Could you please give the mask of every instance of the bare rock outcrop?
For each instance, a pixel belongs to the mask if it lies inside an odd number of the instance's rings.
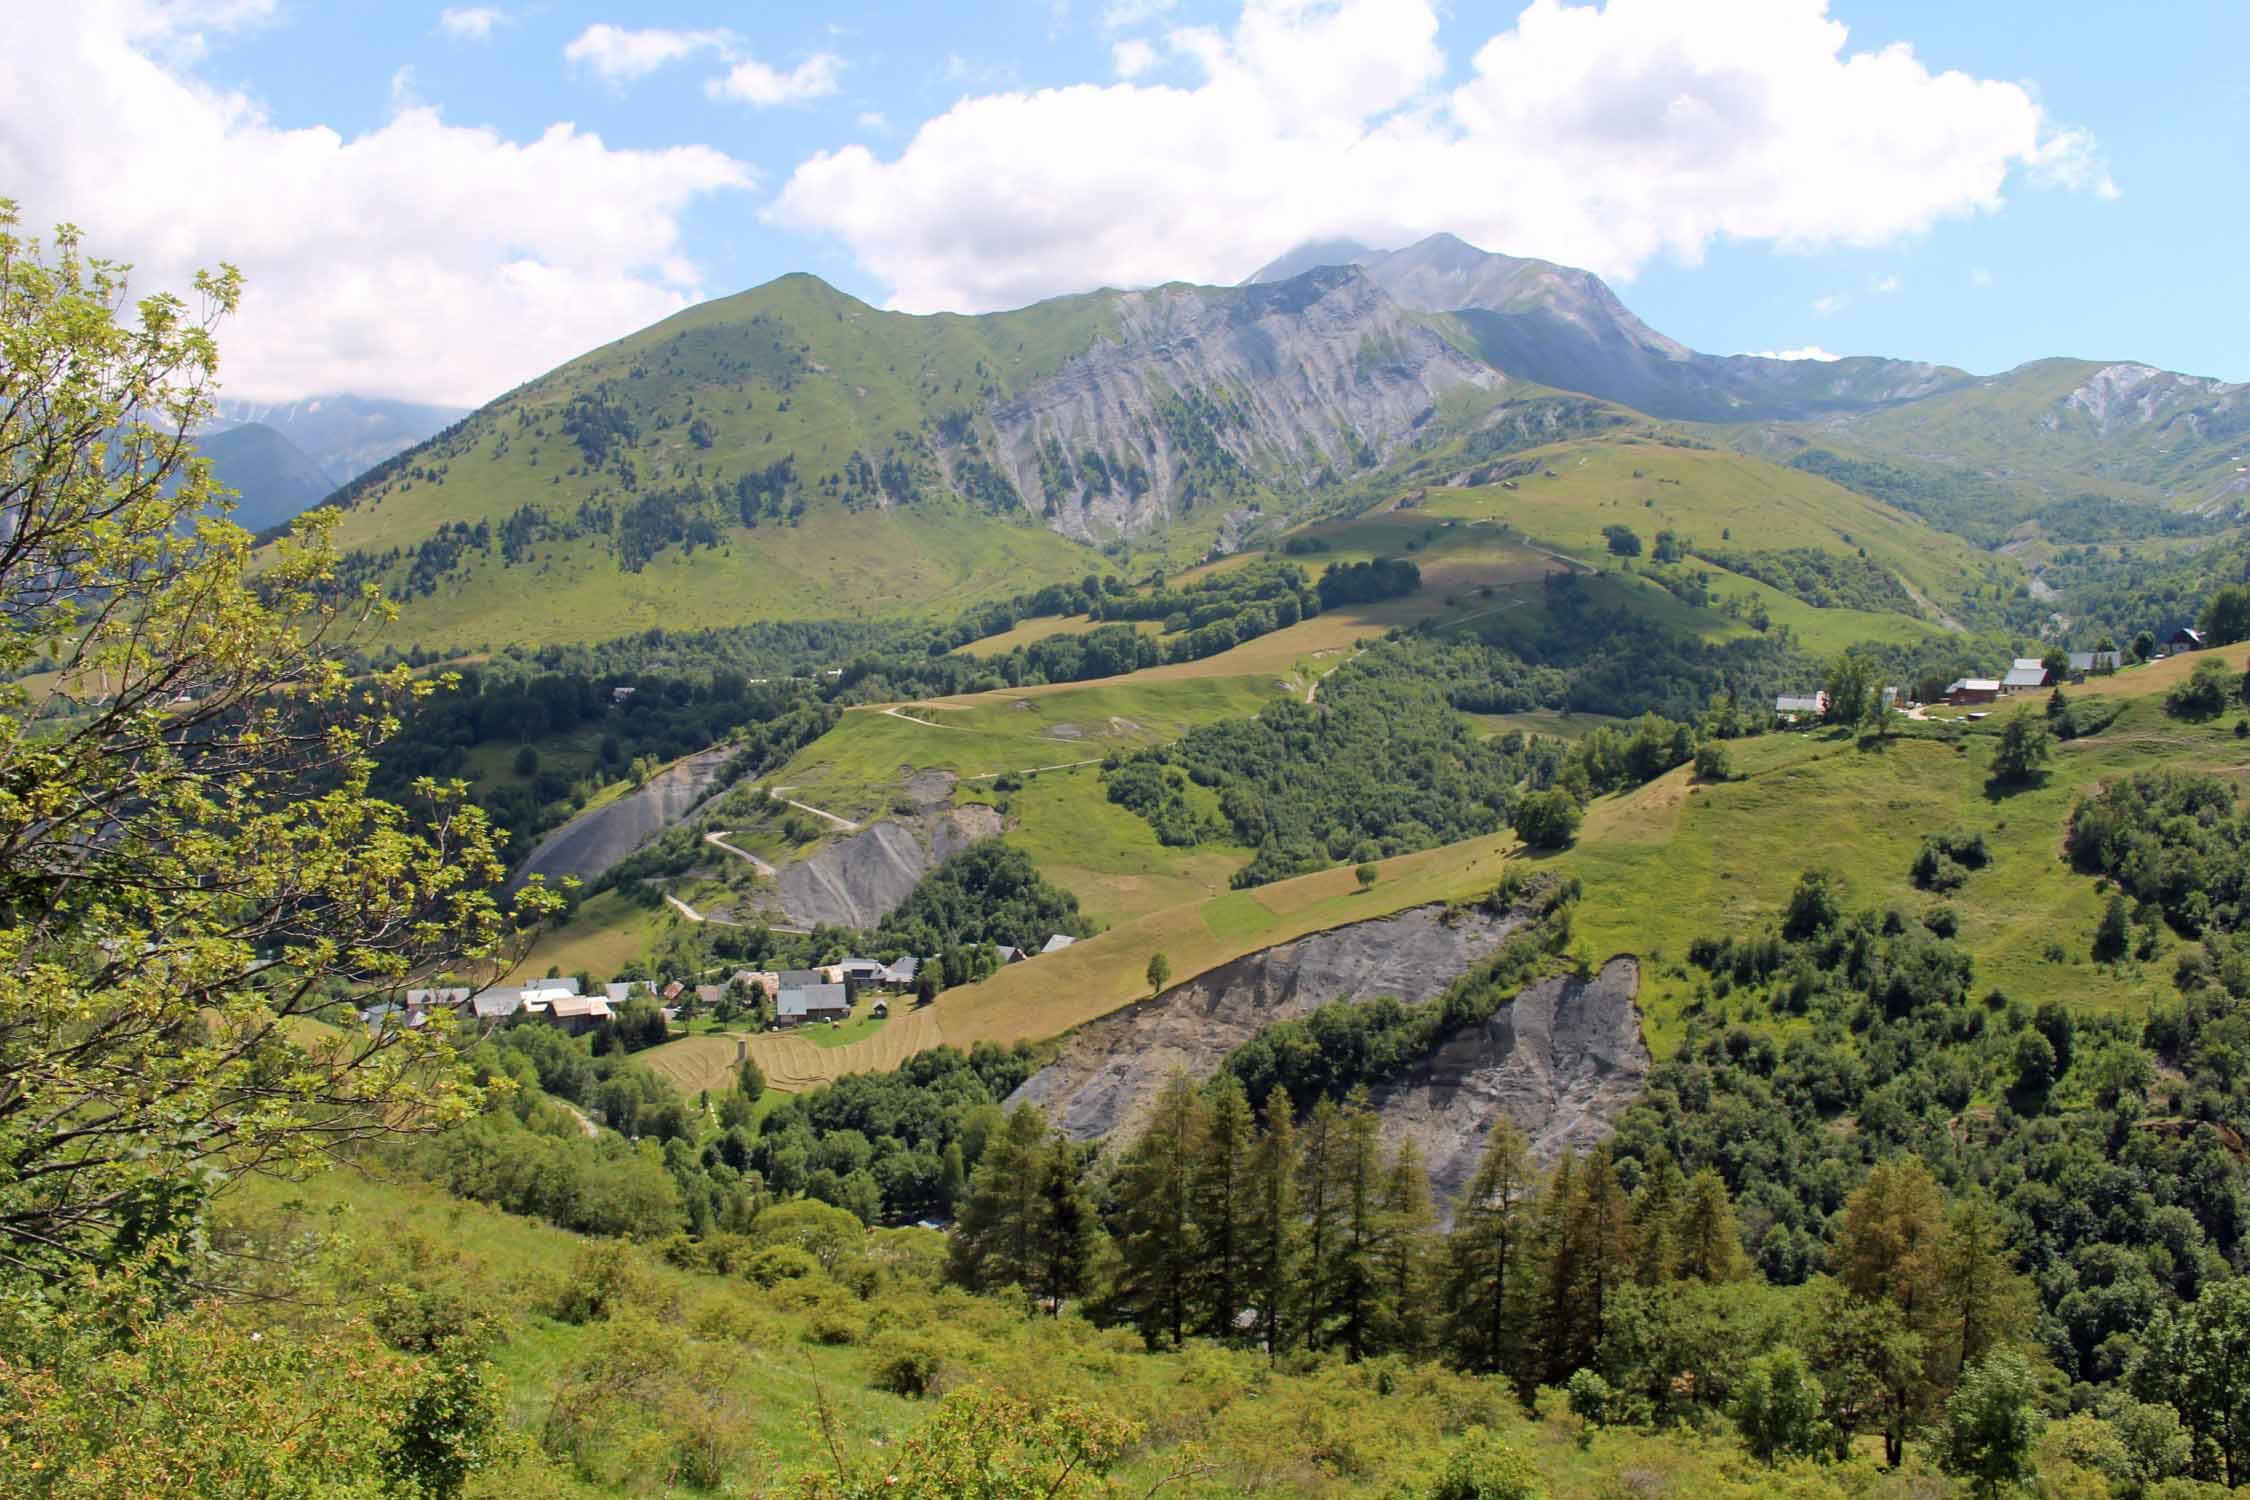
[[[1479,1026],[1457,1034],[1409,1071],[1373,1092],[1389,1143],[1412,1138],[1426,1162],[1441,1214],[1448,1214],[1462,1186],[1473,1176],[1495,1122],[1505,1113],[1529,1138],[1535,1164],[1547,1167],[1567,1149],[1582,1152],[1609,1136],[1616,1120],[1640,1092],[1651,1064],[1636,1003],[1640,966],[1633,957],[1616,957],[1591,978],[1558,977],[1533,985]]]
[[[1237,959],[1074,1031],[1055,1061],[1025,1081],[1008,1103],[1035,1102],[1072,1139],[1135,1135],[1156,1093],[1176,1068],[1197,1080],[1213,1076],[1228,1053],[1266,1025],[1302,1015],[1330,1001],[1390,996],[1411,1004],[1435,998],[1524,923],[1522,915],[1432,905],[1323,932]]]
[[[711,790],[734,747],[722,743],[686,757],[651,777],[642,787],[603,806],[580,814],[543,838],[513,876],[516,884],[540,874],[552,884],[569,875],[590,883],[659,832],[688,814]]]
[[[782,867],[778,883],[778,901],[789,922],[806,927],[829,924],[871,929],[904,901],[930,869],[977,839],[1001,832],[999,816],[987,807],[971,806],[879,822],[798,862]]]

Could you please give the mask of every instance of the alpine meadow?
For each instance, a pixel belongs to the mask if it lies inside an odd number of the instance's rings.
[[[31,14],[0,68],[0,1497],[51,1500],[793,1497],[797,1500],[2217,1500],[2250,1492],[2250,396],[2230,247],[2250,231],[2207,59],[2241,56],[2250,22],[2219,0],[2148,18],[1823,0],[1225,0],[944,7],[197,7],[104,0]]]

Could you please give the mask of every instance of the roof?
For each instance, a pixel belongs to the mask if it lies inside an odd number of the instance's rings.
[[[1070,946],[1075,942],[1075,938],[1068,935],[1056,934],[1049,938],[1040,951],[1044,954],[1054,953]]]
[[[776,976],[778,989],[783,991],[822,985],[830,982],[820,970],[781,970]]]
[[[885,966],[878,962],[867,958],[849,957],[840,961],[837,966],[849,974],[880,974]]]
[[[1998,692],[2003,685],[1999,679],[1965,678],[1956,681],[1949,686],[1948,692],[1971,691]]]
[[[1820,696],[1779,695],[1776,700],[1776,713],[1785,713],[1824,712],[1824,706]]]
[[[605,998],[613,1003],[621,1003],[630,998],[637,992],[644,991],[650,987],[647,981],[616,981],[602,985]]]
[[[2014,658],[2012,662],[2011,671],[2044,671],[2044,658]]]
[[[2079,652],[2068,653],[2072,671],[2090,671],[2105,667],[2113,668],[2121,664],[2121,654],[2113,649],[2109,651]]]
[[[999,945],[997,951],[1003,964],[1009,964],[1019,961],[1027,956],[1022,949],[1008,945]]]
[[[915,980],[922,960],[907,954],[895,961],[883,971],[883,977],[888,982],[903,984],[911,983]]]
[[[612,1014],[610,1005],[606,997],[558,994],[548,997],[548,1013],[557,1018],[575,1018],[608,1019]]]
[[[2035,664],[2029,668],[2018,666],[2007,673],[2001,684],[2005,688],[2031,688],[2046,685],[2047,674],[2044,667]]]
[[[470,1000],[471,1011],[480,1019],[498,1019],[513,1015],[524,1007],[524,993],[521,987],[494,987],[476,993]]]
[[[802,1016],[832,1010],[848,1010],[850,1002],[845,987],[840,984],[817,984],[801,987],[783,987],[775,1003],[776,1017]]]
[[[720,985],[700,985],[695,988],[698,1003],[709,1006],[717,1006],[727,995],[727,987]]]
[[[468,987],[442,987],[438,988],[413,988],[406,991],[404,997],[405,1004],[410,1008],[445,1007],[457,1007],[468,1003],[472,992]]]
[[[2188,627],[2183,627],[2173,633],[2169,639],[2174,642],[2185,641],[2200,647],[2204,642],[2203,634],[2199,630]]]

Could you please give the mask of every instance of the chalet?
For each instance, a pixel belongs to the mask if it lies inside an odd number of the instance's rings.
[[[653,982],[644,981],[616,981],[603,985],[604,997],[612,1007],[619,1006],[637,995],[654,995]]]
[[[2010,695],[2048,685],[2048,672],[2041,659],[2029,658],[2013,659],[2011,667],[2001,680],[2001,692]]]
[[[880,982],[886,966],[869,959],[851,957],[843,960],[834,967],[841,971],[842,981],[848,984],[871,983]]]
[[[1052,954],[1058,952],[1072,945],[1076,940],[1069,935],[1055,934],[1050,937],[1041,950],[1041,955]]]
[[[2114,650],[2069,653],[2070,669],[2074,675],[2104,674],[2118,671],[2121,665],[2121,654]]]
[[[2002,682],[1997,679],[1965,678],[1954,681],[1946,690],[1946,702],[1953,705],[1976,704],[1988,704],[1997,701],[2002,691]]]
[[[879,983],[902,990],[911,988],[915,985],[922,960],[910,955],[900,958],[884,969]]]
[[[775,1019],[781,1026],[794,1026],[810,1022],[846,1019],[850,1013],[850,1003],[846,989],[842,984],[817,983],[803,986],[783,986],[775,1001]]]
[[[613,1017],[612,1009],[606,997],[568,993],[551,993],[544,1001],[542,1013],[550,1023],[574,1036],[589,1030]],[[527,996],[527,1007],[532,1003]]]
[[[825,970],[814,969],[810,970],[780,970],[772,976],[774,982],[770,993],[777,995],[784,990],[803,989],[826,984],[841,984],[840,977],[830,978]]]
[[[2171,634],[2165,642],[2168,652],[2175,654],[2203,649],[2206,643],[2204,635],[2198,630],[2187,627],[2182,627]]]
[[[1786,718],[1821,717],[1827,712],[1829,699],[1824,690],[1809,695],[1787,694],[1779,695],[1775,701],[1775,712],[1777,717]]]
[[[726,985],[697,985],[695,993],[699,1008],[706,1011],[714,1009],[725,999],[727,992]]]
[[[1022,949],[1008,945],[998,945],[997,951],[1003,966],[1023,961],[1029,955]]]

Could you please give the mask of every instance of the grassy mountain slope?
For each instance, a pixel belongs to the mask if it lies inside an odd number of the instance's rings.
[[[1783,437],[1893,459],[1934,464],[2032,488],[2051,497],[2090,491],[2166,502],[2215,514],[2239,513],[2250,500],[2250,387],[2176,374],[2133,363],[2047,358],[1922,399],[1875,411],[1836,414],[1779,430]]]
[[[909,612],[989,594],[1002,574],[1018,589],[1103,566],[1086,543],[1107,543],[1114,555],[1190,560],[1270,515],[1305,506],[1483,411],[1504,382],[1351,272],[1317,272],[1281,286],[1088,294],[979,318],[881,313],[801,274],[685,312],[542,377],[346,488],[341,545],[359,551],[358,567],[408,596],[407,635],[422,642],[585,639],[647,623],[726,620]]]

